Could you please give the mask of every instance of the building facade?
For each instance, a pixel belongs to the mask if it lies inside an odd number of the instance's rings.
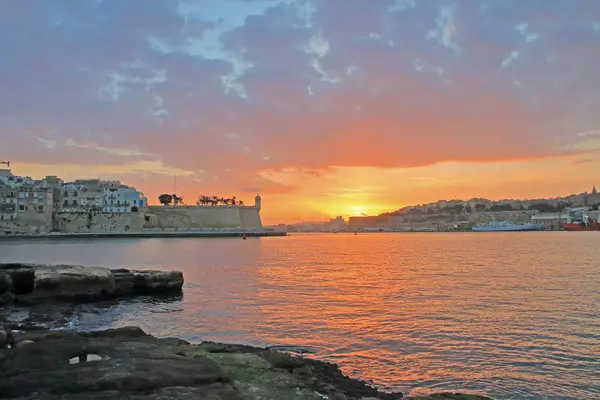
[[[542,226],[543,230],[552,230],[552,231],[560,229],[560,222],[567,222],[567,215],[560,213],[539,213],[531,217],[531,222]]]
[[[78,216],[82,216],[89,220],[88,216],[103,214],[109,214],[108,218],[113,218],[107,225],[118,226],[118,214],[133,213],[144,211],[147,206],[147,200],[142,193],[117,181],[103,181],[98,179],[82,180],[66,183],[55,176],[48,176],[41,180],[35,180],[31,178],[13,175],[11,171],[6,169],[0,169],[0,233],[40,233],[49,232],[55,229],[58,221],[62,221],[62,225]],[[116,221],[111,215],[116,215]]]
[[[127,187],[121,187],[117,188],[104,188],[104,204],[103,211],[106,213],[122,213],[139,212],[140,209],[147,206],[147,200],[142,193],[133,188]]]

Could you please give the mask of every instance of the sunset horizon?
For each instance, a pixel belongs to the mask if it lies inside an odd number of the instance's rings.
[[[10,161],[13,174],[40,178],[52,174],[68,180],[91,178],[115,179],[143,191],[150,204],[159,204],[158,195],[175,191],[192,205],[200,195],[235,196],[250,205],[258,192],[263,197],[262,221],[266,225],[385,213],[410,205],[453,199],[486,198],[490,200],[548,198],[583,192],[600,183],[597,170],[600,163],[600,76],[600,12],[594,1],[547,1],[544,7],[535,2],[481,2],[475,6],[466,1],[315,1],[305,0],[209,1],[149,2],[141,9],[126,1],[92,0],[73,3],[57,0],[36,8],[31,0],[0,3],[0,31],[6,39],[0,46],[6,58],[0,69],[0,160]]]

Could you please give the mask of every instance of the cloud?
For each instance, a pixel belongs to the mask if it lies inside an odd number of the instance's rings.
[[[457,54],[461,52],[461,49],[454,39],[455,33],[457,28],[455,23],[454,12],[452,8],[444,6],[439,9],[439,13],[435,19],[436,27],[427,32],[427,38],[435,40],[444,47],[452,50]]]
[[[409,9],[413,9],[416,8],[416,1],[414,0],[394,0],[394,2],[391,7],[390,5],[389,11],[393,12],[396,11],[401,11]]]
[[[505,58],[504,59],[501,64],[504,68],[508,67],[511,63],[519,58],[520,54],[518,51],[511,51],[509,55]]]
[[[56,173],[78,171],[98,172],[100,166],[145,186],[171,185],[167,173],[183,174],[180,186],[233,193],[250,188],[285,196],[312,182],[302,171],[316,171],[324,180],[330,168],[419,168],[453,162],[484,163],[553,157],[594,150],[593,135],[573,135],[599,126],[600,88],[597,17],[593,6],[576,0],[548,0],[542,3],[511,0],[485,2],[486,7],[467,7],[467,1],[261,0],[147,0],[141,8],[121,0],[87,1],[49,0],[39,7],[31,0],[0,2],[0,50],[4,58],[0,66],[0,157],[10,156],[16,165],[40,165]],[[286,184],[265,178],[265,172],[291,171],[304,178]]]
[[[600,135],[600,130],[589,130],[591,131],[586,131],[580,132],[576,134],[579,137],[584,137]]]
[[[520,23],[515,26],[515,30],[518,34],[522,36],[523,38],[527,43],[535,41],[539,39],[539,34],[530,32],[528,30],[528,24],[526,23]]]
[[[78,143],[68,139],[65,146],[86,149],[90,149],[105,153],[111,155],[121,156],[125,157],[148,156],[152,156],[151,154],[138,151],[138,150],[122,148],[114,148],[106,147],[99,145],[95,143]],[[52,142],[54,146],[55,146],[55,142]]]

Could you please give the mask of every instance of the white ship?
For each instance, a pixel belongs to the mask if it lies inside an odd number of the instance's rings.
[[[539,231],[543,229],[542,225],[532,223],[520,224],[513,223],[505,221],[498,222],[493,221],[486,224],[479,225],[472,228],[473,231],[478,232],[488,232],[511,231]]]

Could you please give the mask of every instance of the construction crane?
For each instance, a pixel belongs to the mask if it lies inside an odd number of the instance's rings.
[[[10,161],[4,161],[0,160],[0,164],[4,164],[8,167],[10,167]]]

